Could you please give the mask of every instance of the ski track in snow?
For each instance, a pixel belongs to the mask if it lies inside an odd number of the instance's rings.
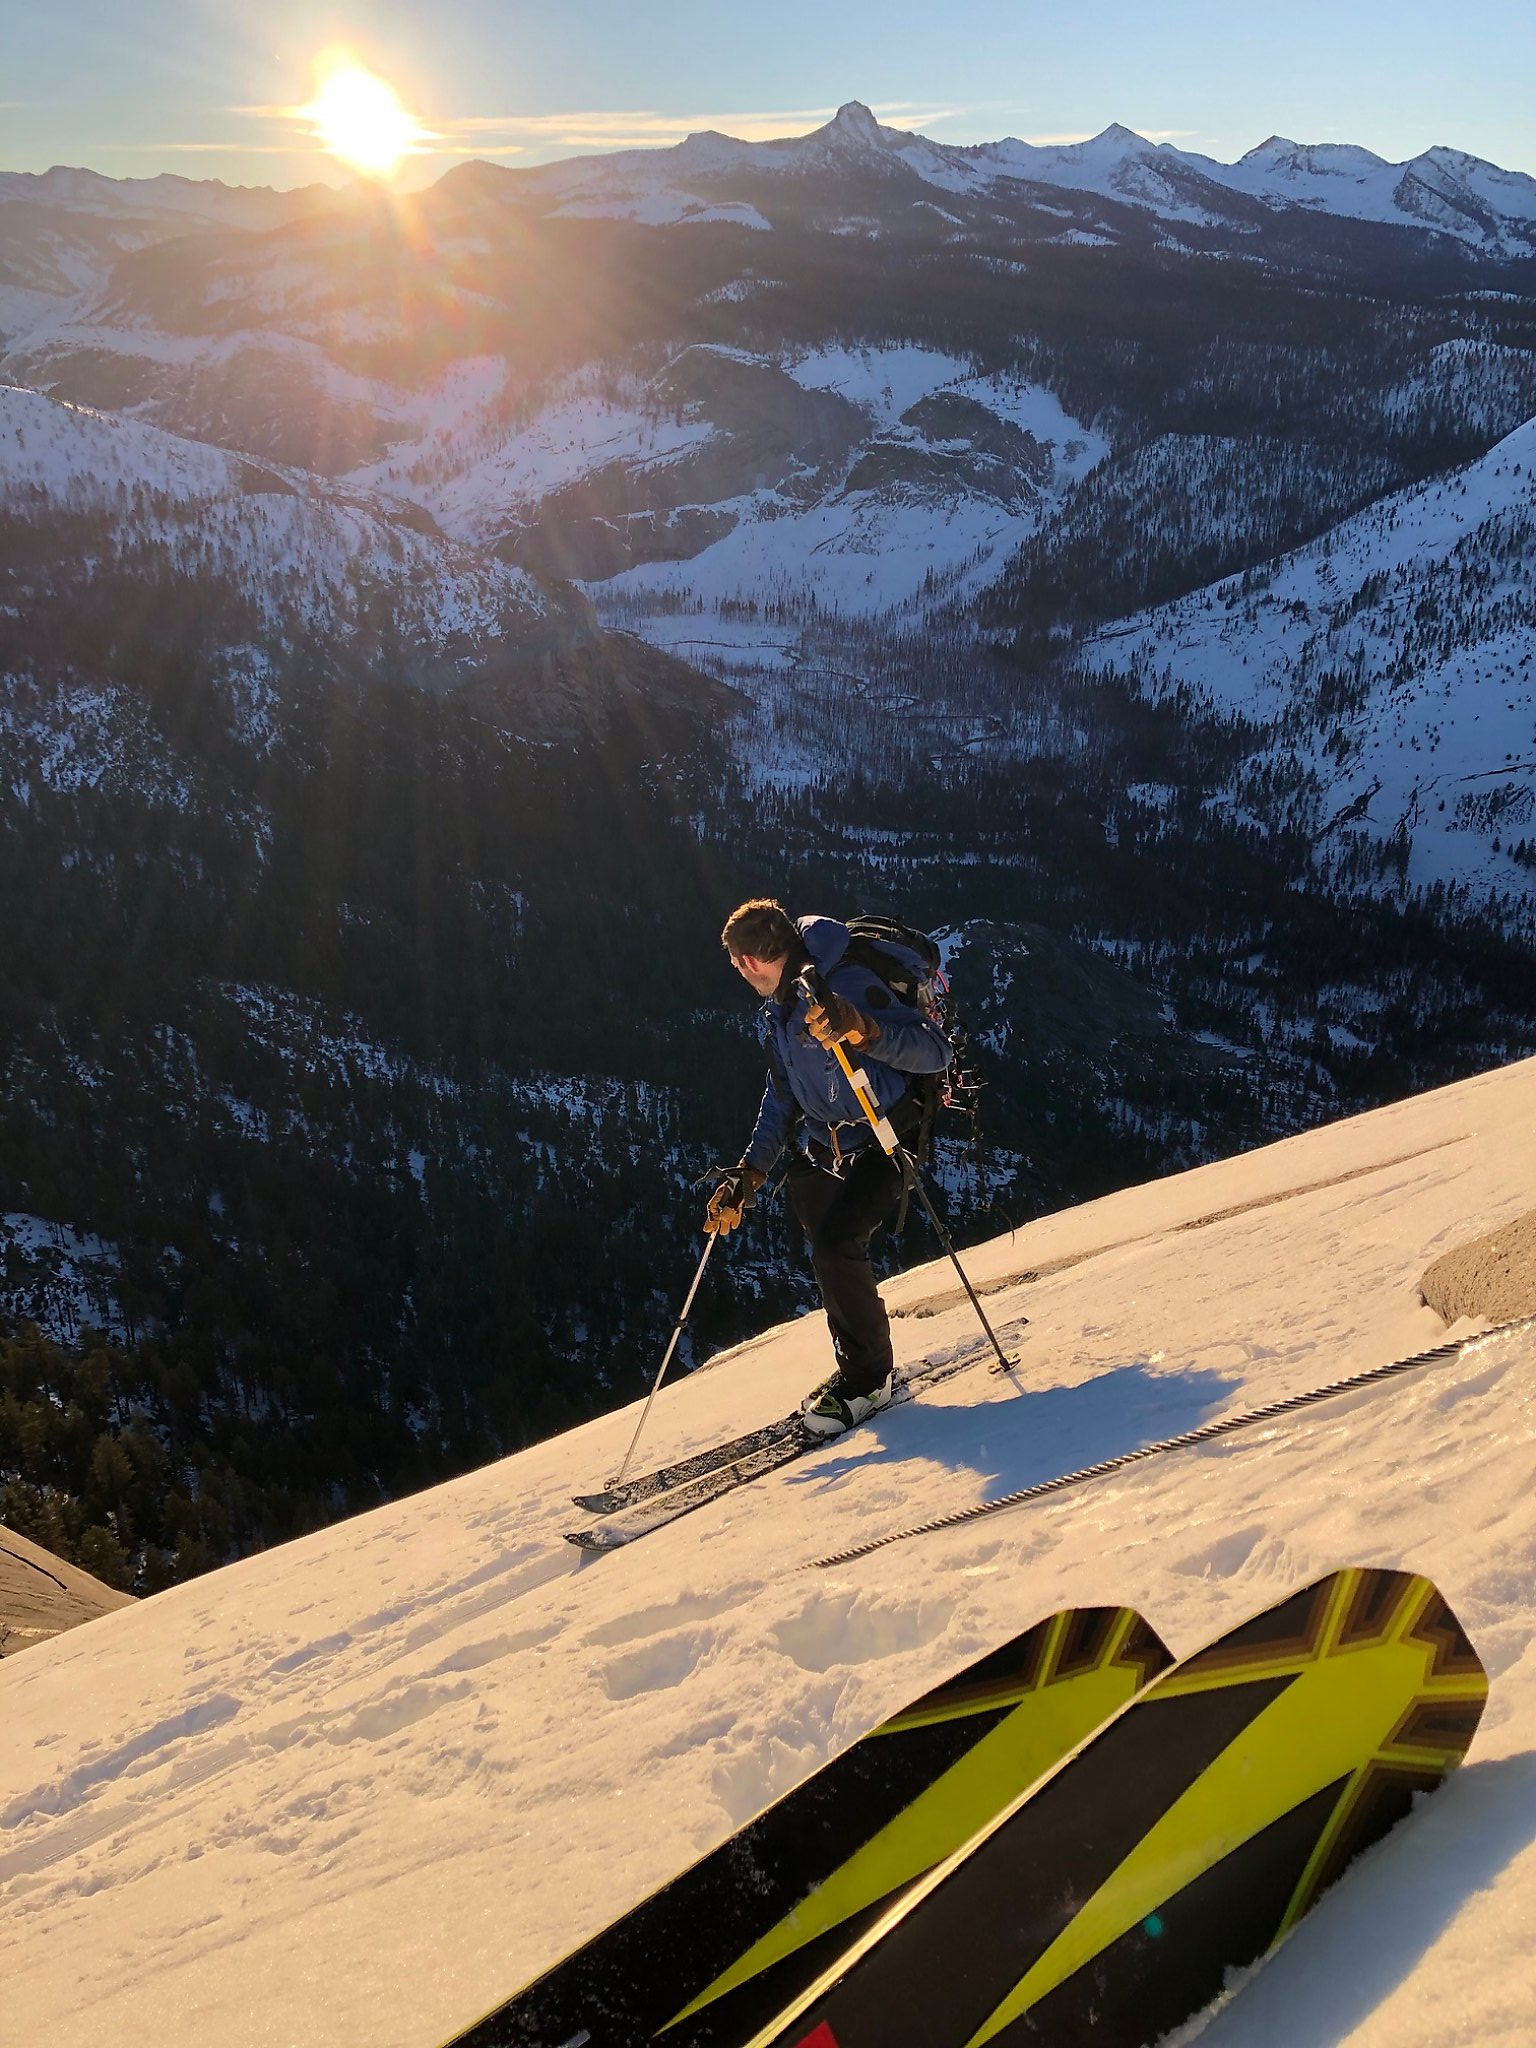
[[[977,1366],[857,1436],[608,1557],[584,1559],[560,1538],[580,1517],[567,1498],[614,1471],[639,1411],[613,1415],[479,1472],[129,1608],[0,1664],[0,1960],[15,2039],[82,2048],[103,2036],[253,2048],[430,2048],[648,1891],[906,1700],[1062,1603],[1136,1603],[1180,1653],[1342,1562],[1412,1566],[1439,1580],[1493,1673],[1493,1697],[1469,1765],[1414,1823],[1373,1852],[1273,1961],[1207,2025],[1210,2048],[1287,2048],[1300,2039],[1375,2048],[1524,2044],[1536,1998],[1536,1589],[1536,1339],[1527,1333],[1374,1391],[828,1572],[804,1568],[830,1550],[1437,1342],[1443,1333],[1415,1284],[1436,1254],[1528,1208],[1536,1094],[1536,1061],[1037,1222],[970,1255],[998,1323],[1028,1313],[1018,1387],[990,1377],[951,1269],[926,1265],[890,1284],[900,1357],[977,1347]],[[680,1455],[784,1410],[824,1366],[825,1333],[814,1316],[768,1334],[659,1396],[641,1463]]]

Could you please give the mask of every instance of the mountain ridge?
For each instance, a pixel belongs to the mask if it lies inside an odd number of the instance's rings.
[[[1144,137],[1118,122],[1077,143],[1034,145],[1012,136],[975,144],[950,144],[882,124],[864,103],[850,100],[829,122],[801,137],[743,143],[716,131],[699,132],[670,147],[562,159],[555,164],[505,172],[509,191],[589,192],[654,172],[658,185],[697,176],[863,170],[888,179],[907,176],[957,194],[1003,191],[1014,184],[1052,186],[1124,200],[1171,219],[1186,218],[1249,198],[1276,210],[1296,206],[1405,227],[1426,226],[1505,254],[1536,252],[1536,177],[1509,171],[1466,152],[1436,146],[1396,165],[1354,145],[1296,143],[1274,135],[1231,164]],[[1442,209],[1430,219],[1411,194],[1415,184],[1435,194]],[[463,166],[448,170],[439,186],[462,176]],[[1196,181],[1194,192],[1180,189],[1177,178]]]
[[[573,155],[523,170],[472,159],[446,169],[423,193],[493,178],[507,189],[570,195],[653,174],[659,186],[687,178],[843,170],[910,178],[960,194],[1005,190],[1015,183],[1102,193],[1174,220],[1247,197],[1275,210],[1290,206],[1445,234],[1497,253],[1530,255],[1536,248],[1536,178],[1442,143],[1395,163],[1360,145],[1334,142],[1301,143],[1274,133],[1230,163],[1148,138],[1118,121],[1075,143],[1033,144],[1014,136],[958,145],[883,124],[865,103],[850,99],[821,127],[799,136],[745,142],[719,130],[694,131],[675,145]],[[92,207],[103,212],[183,213],[226,224],[267,228],[368,200],[361,186],[234,187],[166,172],[153,178],[112,179],[80,167],[54,166],[44,173],[0,172],[0,204],[24,200]],[[1180,190],[1176,177],[1197,180],[1197,199]]]

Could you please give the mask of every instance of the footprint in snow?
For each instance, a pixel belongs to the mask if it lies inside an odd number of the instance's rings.
[[[595,1673],[611,1701],[620,1701],[675,1687],[688,1678],[712,1647],[715,1639],[712,1630],[694,1630],[657,1638],[601,1666]]]
[[[845,1666],[874,1662],[918,1647],[941,1635],[953,1616],[954,1603],[947,1597],[930,1597],[902,1602],[879,1600],[858,1592],[811,1598],[799,1615],[786,1620],[774,1631],[779,1648],[802,1670],[819,1673]]]

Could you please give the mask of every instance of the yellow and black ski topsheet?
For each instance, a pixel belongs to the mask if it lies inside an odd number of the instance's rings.
[[[1170,1664],[1170,1653],[1139,1615],[1128,1609],[1089,1608],[1054,1614],[893,1717],[764,1812],[706,1857],[459,2037],[453,2048],[635,2048],[656,2039],[678,2048],[735,2048],[805,1988],[917,1878],[948,1857]]]
[[[1227,1970],[1254,1962],[1283,1937],[1347,1864],[1408,1812],[1414,1793],[1434,1788],[1465,1754],[1487,1699],[1487,1675],[1455,1617],[1428,1579],[1383,1569],[1344,1569],[1315,1584],[1171,1669],[1049,1776],[869,1928],[795,2004],[749,2038],[749,2048],[1018,2048],[1142,2048],[1198,2012],[1221,1991]]]

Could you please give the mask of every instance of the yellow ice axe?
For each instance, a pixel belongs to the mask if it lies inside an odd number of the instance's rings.
[[[914,1160],[877,1104],[869,1078],[863,1067],[855,1068],[841,1042],[834,1039],[829,1047],[883,1150],[899,1168],[906,1191],[915,1193],[956,1271],[997,1358],[993,1372],[1013,1371],[1019,1363],[1018,1357],[1005,1352],[960,1261],[950,1234],[932,1205]],[[813,967],[802,973],[797,982],[810,1003],[821,1003],[820,979]]]

